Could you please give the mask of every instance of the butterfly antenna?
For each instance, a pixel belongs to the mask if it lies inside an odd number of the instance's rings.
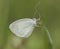
[[[34,19],[37,13],[39,15],[39,18],[36,20],[40,20],[40,13],[38,11],[40,3],[40,1],[35,5],[35,9],[34,7],[35,11],[33,15],[33,17]]]

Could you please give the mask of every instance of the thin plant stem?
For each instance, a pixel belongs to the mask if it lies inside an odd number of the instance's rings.
[[[44,25],[43,27],[44,32],[45,31],[48,38],[48,43],[49,47],[48,45],[49,49],[53,49],[53,43],[52,39],[48,30]]]

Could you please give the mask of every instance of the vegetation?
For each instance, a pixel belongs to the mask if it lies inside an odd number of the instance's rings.
[[[60,0],[0,0],[0,49],[60,49]],[[29,38],[20,38],[14,35],[9,29],[9,24],[16,20],[23,18],[33,18],[33,13],[34,15],[35,9],[34,8],[37,3],[37,2],[41,2],[40,3],[38,11],[40,13],[41,17],[41,21],[39,22],[43,22],[42,23],[41,27],[35,27],[35,28],[32,34]],[[51,40],[54,42],[52,43],[50,42],[52,41],[49,41]],[[49,37],[50,35],[51,38],[51,39]],[[49,35],[48,34],[46,33],[49,33]]]

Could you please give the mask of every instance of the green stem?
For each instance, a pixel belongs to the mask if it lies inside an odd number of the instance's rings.
[[[48,30],[44,25],[43,28],[44,32],[45,31],[48,38],[48,45],[49,49],[53,49],[53,46],[52,48],[53,44],[52,39]]]

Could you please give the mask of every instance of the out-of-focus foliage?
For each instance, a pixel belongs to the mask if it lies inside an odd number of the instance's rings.
[[[0,0],[0,49],[14,49],[16,48],[12,46],[11,43],[13,40],[10,38],[14,38],[16,36],[12,34],[14,33],[10,32],[10,31],[8,27],[10,23],[11,23],[16,20],[23,18],[27,18],[25,17],[29,18],[32,18],[35,11],[35,9],[34,8],[38,1],[40,1],[39,10],[41,16],[42,22],[43,20],[43,25],[45,25],[48,29],[51,35],[53,42],[53,49],[60,49],[60,0]],[[48,49],[48,42],[46,34],[40,29],[42,28],[35,28],[32,34],[29,38],[24,40],[24,45],[26,49]],[[18,38],[13,39],[16,41],[16,45],[17,43],[18,40],[19,43],[18,39],[19,40],[21,39],[17,37]],[[16,40],[14,39],[17,39],[17,40]]]

